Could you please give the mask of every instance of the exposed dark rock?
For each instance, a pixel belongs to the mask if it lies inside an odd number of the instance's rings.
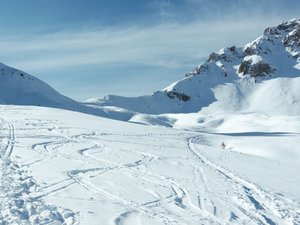
[[[186,101],[190,100],[191,97],[187,95],[182,92],[180,93],[173,91],[169,91],[168,93],[167,91],[167,96],[171,99],[177,98],[178,100],[182,101]]]
[[[239,68],[238,73],[243,73],[244,76],[249,70],[251,64],[252,63],[248,61],[244,61],[240,64]]]
[[[253,55],[255,54],[255,50],[249,47],[247,47],[244,51],[244,56],[248,56]]]
[[[243,74],[244,75],[248,74],[253,77],[265,76],[270,74],[276,71],[276,70],[269,65],[270,64],[260,62],[253,65],[252,65],[251,61],[243,61],[240,65],[238,72]]]
[[[285,47],[290,47],[294,45],[297,47],[300,47],[300,27],[294,32],[292,33],[294,34],[289,35],[284,38],[283,43]]]
[[[216,62],[217,61],[230,62],[232,61],[232,57],[238,57],[238,54],[236,46],[234,46],[227,48],[226,50],[228,49],[229,51],[229,53],[218,54],[214,52],[209,55],[207,62],[212,62],[212,61]]]
[[[208,61],[209,62],[214,61],[214,62],[218,61],[222,61],[229,62],[231,61],[230,57],[226,54],[221,54],[213,53],[209,56]]]
[[[229,50],[233,52],[236,52],[236,46],[233,46],[229,47]]]
[[[300,56],[299,54],[295,54],[293,57],[294,59],[298,59]]]
[[[210,54],[207,61],[209,62],[213,61],[216,61],[219,55],[219,54],[216,53],[214,52]]]
[[[279,35],[280,34],[276,27],[268,27],[270,28],[266,28],[264,31],[264,35]]]
[[[205,63],[201,64],[201,65],[197,67],[193,70],[190,72],[186,74],[185,73],[185,77],[188,77],[198,75],[203,72],[207,71],[209,69],[209,65],[208,67],[207,63]]]

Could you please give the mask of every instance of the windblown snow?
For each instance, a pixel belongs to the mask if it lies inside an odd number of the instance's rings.
[[[147,96],[131,98],[116,96],[110,96],[105,99],[92,99],[82,104],[63,96],[41,81],[27,74],[0,64],[0,212],[0,224],[84,224],[145,225],[160,224],[167,225],[232,224],[295,225],[300,224],[300,150],[300,20],[292,20],[275,27],[266,29],[263,36],[241,48],[235,47],[221,49],[219,53],[212,53],[206,61],[179,81],[162,90]]]

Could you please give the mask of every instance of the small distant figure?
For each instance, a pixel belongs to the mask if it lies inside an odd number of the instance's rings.
[[[222,149],[225,149],[226,147],[225,143],[223,141],[221,144]]]

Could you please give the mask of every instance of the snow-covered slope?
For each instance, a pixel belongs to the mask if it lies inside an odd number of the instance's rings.
[[[214,93],[217,100],[208,107],[202,109],[200,113],[207,114],[238,113],[261,113],[269,115],[300,115],[300,76],[295,78],[276,78],[252,84],[248,82],[242,82],[231,84],[220,85],[214,88]]]
[[[299,96],[300,88],[299,83],[300,69],[300,19],[295,19],[287,22],[283,23],[276,27],[268,28],[264,31],[264,34],[254,41],[242,47],[231,47],[222,49],[217,53],[212,53],[205,62],[186,75],[184,79],[174,83],[161,91],[155,92],[148,96],[132,97],[109,96],[101,100],[92,100],[88,101],[88,105],[108,106],[112,106],[126,109],[133,112],[148,114],[175,113],[184,113],[197,112],[217,101],[219,106],[226,106],[221,109],[226,111],[245,110],[258,110],[267,113],[274,112],[275,108],[280,105],[283,109],[279,109],[279,112],[296,114],[300,115],[300,107]],[[277,97],[281,97],[278,101],[274,101]],[[290,107],[294,109],[290,111],[286,109]],[[268,101],[268,105],[264,104]]]
[[[78,102],[75,101],[62,95],[56,91],[51,87],[37,78],[19,70],[10,67],[0,63],[0,104],[13,105],[28,105],[43,106],[59,108],[76,111],[97,115],[105,115],[100,109],[95,109],[87,107]]]
[[[300,224],[299,164],[300,156],[298,149],[300,142],[300,116],[270,116],[259,114],[232,114],[209,116],[194,113],[194,118],[185,114],[176,114],[171,121],[161,114],[161,121],[165,118],[165,122],[174,122],[183,127],[189,123],[192,125],[203,124],[203,132],[193,132],[154,126],[145,126],[117,121],[64,110],[40,107],[0,105],[0,224],[81,224],[85,225],[102,224],[162,224],[167,225],[180,224],[184,225],[213,224]]]
[[[300,118],[290,116],[270,117],[263,115],[227,115],[220,124],[206,123],[206,129],[213,132],[192,132],[156,126],[146,126],[122,122],[59,109],[27,106],[0,106],[0,224],[80,224],[84,225],[109,224],[119,225],[136,224],[174,225],[251,224],[269,225],[278,224],[283,225],[300,224],[300,185],[299,172]]]

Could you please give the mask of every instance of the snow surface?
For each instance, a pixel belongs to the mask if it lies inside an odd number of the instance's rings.
[[[257,114],[224,115],[221,122],[210,127],[210,131],[195,132],[157,126],[147,126],[112,120],[59,109],[25,106],[0,106],[1,124],[1,183],[2,187],[0,192],[1,204],[1,220],[10,224],[44,224],[48,221],[58,224],[181,224],[300,224],[299,164],[300,126],[300,116],[269,116]],[[220,120],[211,116],[208,120]]]

